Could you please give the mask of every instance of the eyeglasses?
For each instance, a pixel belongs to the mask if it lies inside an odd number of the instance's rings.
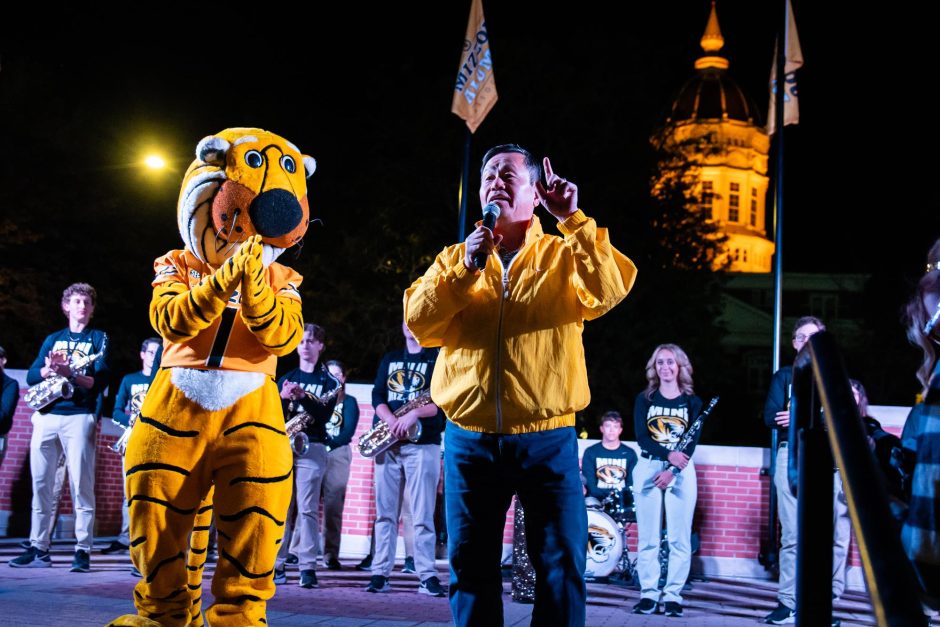
[[[811,334],[809,335],[804,334],[800,333],[793,336],[793,340],[796,342],[803,343],[807,341],[811,336]]]

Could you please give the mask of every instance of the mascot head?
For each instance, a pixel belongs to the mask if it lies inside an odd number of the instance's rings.
[[[186,248],[201,260],[213,266],[219,266],[238,249],[239,244],[252,235],[261,235],[264,248],[262,261],[267,267],[287,248],[299,242],[306,232],[310,216],[306,180],[315,171],[316,163],[312,157],[302,154],[294,145],[278,135],[256,128],[230,128],[201,140],[196,149],[196,158],[185,174],[178,203],[178,226]]]

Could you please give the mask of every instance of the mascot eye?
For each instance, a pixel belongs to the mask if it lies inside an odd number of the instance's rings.
[[[245,161],[248,166],[252,168],[258,168],[262,166],[264,159],[260,152],[254,150],[250,150],[245,155]]]
[[[288,172],[292,174],[296,172],[296,162],[290,155],[286,155],[281,158],[281,163],[283,168]]]

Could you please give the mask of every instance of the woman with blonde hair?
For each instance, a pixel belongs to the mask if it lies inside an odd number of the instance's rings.
[[[683,452],[676,449],[682,437],[702,410],[702,401],[693,393],[692,366],[686,353],[676,344],[662,344],[657,346],[646,366],[647,388],[637,396],[634,413],[636,439],[642,450],[633,474],[638,540],[637,571],[641,589],[641,599],[634,607],[634,613],[651,614],[656,612],[662,600],[666,616],[679,617],[683,614],[681,592],[689,573],[691,562],[691,527],[697,496],[697,479],[691,458],[696,442],[692,441]],[[669,557],[665,587],[659,588],[660,573],[659,552],[661,540],[663,509],[668,530]]]

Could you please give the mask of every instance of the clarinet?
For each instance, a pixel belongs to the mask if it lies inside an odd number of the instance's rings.
[[[700,430],[704,422],[720,398],[716,395],[711,399],[706,407],[698,416],[688,428],[680,439],[674,451],[684,453]],[[668,468],[674,475],[678,475],[681,471],[676,465],[669,464]]]

